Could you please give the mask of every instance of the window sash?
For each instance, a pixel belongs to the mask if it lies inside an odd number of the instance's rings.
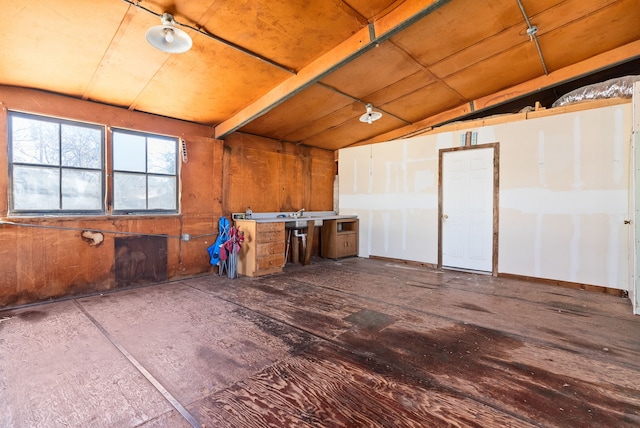
[[[48,213],[59,214],[104,213],[104,127],[97,125],[24,113],[9,112],[8,117],[9,138],[10,214],[33,214]],[[78,176],[85,177],[78,180]]]
[[[26,113],[10,111],[8,115],[9,143],[10,214],[57,214],[62,215],[85,214],[126,214],[179,213],[179,140],[174,137],[121,129],[113,129],[111,141],[105,141],[105,126]],[[111,146],[112,166],[109,174],[105,161],[105,149]],[[113,207],[106,208],[107,177],[109,177]]]
[[[169,213],[178,213],[178,139],[176,138],[128,130],[112,129],[113,149],[112,153],[113,173],[113,213],[120,214]]]

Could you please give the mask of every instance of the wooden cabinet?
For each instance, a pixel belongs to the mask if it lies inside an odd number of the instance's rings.
[[[322,229],[321,256],[327,258],[333,258],[333,259],[350,256],[358,256],[358,234],[359,220],[354,218],[347,219],[325,220],[324,219]]]
[[[267,223],[263,223],[252,220],[235,220],[235,226],[239,228],[244,234],[245,239],[238,257],[238,274],[253,277],[264,275],[272,273],[281,272],[285,262],[285,230],[283,222]]]

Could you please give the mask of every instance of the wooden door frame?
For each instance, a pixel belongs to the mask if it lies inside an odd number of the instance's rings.
[[[442,220],[443,212],[443,157],[445,153],[467,150],[493,148],[494,153],[493,158],[493,236],[492,272],[491,273],[494,277],[498,275],[498,258],[499,204],[499,142],[469,146],[463,146],[451,148],[441,149],[439,151],[438,184],[438,258],[437,269],[443,269],[442,258],[442,232],[443,224]]]

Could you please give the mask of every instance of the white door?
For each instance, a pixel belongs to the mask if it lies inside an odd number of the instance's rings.
[[[494,153],[493,147],[443,152],[442,174],[442,266],[479,271],[492,272],[493,252],[493,235],[494,169],[493,165]]]

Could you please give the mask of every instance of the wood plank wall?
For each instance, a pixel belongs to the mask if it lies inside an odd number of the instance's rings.
[[[206,248],[214,241],[219,217],[243,210],[250,204],[255,211],[274,211],[298,209],[304,207],[308,210],[331,210],[333,206],[334,153],[245,135],[230,135],[226,141],[214,140],[212,127],[189,123],[24,88],[0,86],[0,219],[37,227],[0,224],[0,307],[17,305],[75,294],[98,292],[115,288],[114,241],[117,236],[126,236],[130,233],[151,234],[165,234],[172,237],[188,234],[195,238],[187,242],[173,237],[168,239],[167,276],[169,280],[212,272]],[[186,141],[189,161],[181,166],[181,214],[168,216],[8,217],[7,110],[15,110],[180,137]],[[93,245],[81,237],[82,231],[77,229],[115,231],[123,234],[105,233],[101,245]]]
[[[244,212],[249,205],[254,212],[285,212],[294,211],[304,208],[308,211],[333,210],[334,152],[286,143],[240,133],[229,135],[225,141],[223,192],[223,205],[234,212]]]

